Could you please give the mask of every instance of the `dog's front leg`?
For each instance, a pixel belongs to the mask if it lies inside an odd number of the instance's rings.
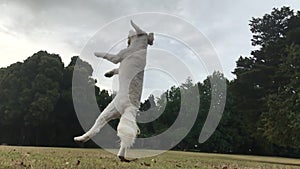
[[[107,53],[99,52],[95,52],[94,55],[101,58],[105,59],[112,62],[113,63],[117,64],[117,63],[121,62],[121,57],[118,55],[111,54]]]
[[[119,73],[119,69],[117,68],[118,69],[114,69],[104,74],[106,78],[107,77],[112,77],[114,75]]]

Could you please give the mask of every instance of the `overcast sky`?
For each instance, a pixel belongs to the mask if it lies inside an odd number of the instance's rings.
[[[239,56],[249,56],[251,49],[252,49],[250,40],[252,35],[249,30],[249,20],[253,17],[260,17],[269,12],[275,7],[289,6],[295,10],[300,10],[300,0],[201,0],[188,1],[178,0],[153,0],[149,1],[129,0],[120,1],[114,0],[50,0],[0,0],[0,67],[5,67],[18,61],[22,61],[36,52],[40,50],[46,50],[51,53],[55,53],[60,54],[64,63],[69,64],[71,56],[79,55],[84,47],[100,28],[111,21],[120,17],[141,12],[158,12],[170,14],[178,16],[184,19],[196,27],[211,43],[217,53],[226,77],[230,79],[235,78],[231,73],[235,67],[235,63]],[[122,30],[118,30],[125,34],[129,31],[120,29]],[[163,45],[163,37],[159,44]],[[122,44],[124,48],[127,44]],[[154,21],[159,18],[153,18]],[[176,48],[178,51],[182,48]]]

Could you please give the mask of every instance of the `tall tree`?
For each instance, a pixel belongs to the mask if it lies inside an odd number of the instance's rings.
[[[11,125],[17,125],[14,127],[10,127],[10,130],[13,130],[14,135],[21,135],[22,137],[14,139],[16,144],[38,144],[38,137],[42,135],[40,134],[45,128],[41,127],[41,124],[48,124],[48,119],[49,115],[54,109],[60,94],[59,95],[60,90],[59,85],[62,78],[63,64],[59,56],[54,54],[49,54],[43,50],[34,54],[23,62],[25,63],[17,63],[10,66],[6,69],[7,73],[3,80],[2,80],[0,92],[1,97],[0,104],[0,111],[2,118],[0,118],[7,122],[3,122],[4,126]],[[13,138],[16,136],[12,136],[8,132],[9,138]]]
[[[279,120],[281,115],[285,114],[287,118],[287,111],[278,109],[278,102],[281,102],[287,95],[283,93],[279,96],[280,91],[291,82],[291,71],[295,69],[288,64],[292,62],[288,58],[291,49],[287,50],[287,46],[296,42],[294,36],[298,34],[299,24],[299,20],[298,15],[288,7],[283,7],[279,9],[274,8],[271,14],[267,14],[260,18],[253,18],[250,22],[251,31],[253,32],[252,45],[261,47],[258,50],[252,51],[252,57],[241,57],[237,62],[237,67],[233,73],[237,76],[233,82],[231,88],[234,94],[238,99],[236,103],[240,118],[242,121],[242,130],[246,132],[245,134],[250,136],[251,138],[245,146],[250,149],[255,153],[271,152],[274,151],[274,143],[279,146],[287,145],[288,141],[293,133],[287,134],[283,136],[286,144],[279,143],[279,141],[274,141],[279,137],[274,137],[275,131],[274,132],[276,124],[278,129],[286,124],[284,121],[276,121],[275,116]],[[295,109],[295,105],[290,102],[288,103],[282,103],[282,107],[287,107],[287,104]],[[297,53],[293,52],[293,56],[299,57]],[[289,67],[289,69],[285,69],[284,67]],[[286,127],[283,128],[285,131]]]
[[[279,66],[280,70],[277,72],[277,76],[281,77],[289,83],[285,83],[278,87],[277,91],[267,96],[267,104],[268,110],[264,112],[261,117],[261,126],[260,130],[263,132],[263,136],[267,138],[270,141],[278,145],[289,147],[300,148],[300,139],[299,135],[300,125],[300,64],[300,46],[293,44],[286,48],[287,54],[283,63]]]

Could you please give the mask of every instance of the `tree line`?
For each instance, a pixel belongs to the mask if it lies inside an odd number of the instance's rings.
[[[216,72],[208,77],[202,82],[193,82],[189,79],[179,86],[174,86],[157,98],[152,95],[141,104],[140,111],[150,116],[153,111],[164,110],[162,115],[152,122],[139,124],[141,131],[140,137],[148,137],[162,133],[172,125],[180,109],[181,92],[189,93],[197,88],[199,92],[200,105],[196,122],[185,138],[173,148],[177,150],[265,155],[300,157],[300,31],[300,11],[296,12],[288,7],[283,7],[279,9],[274,8],[271,13],[257,18],[252,18],[250,22],[250,29],[253,34],[252,44],[257,49],[252,51],[250,56],[241,56],[236,63],[236,67],[232,73],[237,77],[230,81],[225,78],[222,73]],[[96,86],[96,80],[92,78],[93,69],[90,64],[74,56],[66,67],[58,54],[50,54],[45,51],[39,51],[28,58],[23,62],[18,62],[0,70],[0,143],[14,145],[53,146],[60,146],[77,147],[72,138],[83,133],[75,112],[72,97],[72,79],[74,71],[79,71],[80,77],[85,80],[87,85],[95,89],[95,95],[100,110],[104,109],[113,98],[109,92]],[[199,134],[206,119],[210,107],[212,94],[211,79],[222,79],[226,81],[227,89],[226,106],[220,124],[212,136],[203,144],[198,143]],[[83,97],[86,91],[84,86],[76,86]],[[83,146],[89,147],[97,147],[91,140]],[[113,121],[109,124],[116,128],[117,121]],[[185,114],[196,110],[185,109]]]

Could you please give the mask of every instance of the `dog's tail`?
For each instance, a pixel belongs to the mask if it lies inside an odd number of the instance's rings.
[[[118,133],[116,134],[120,137],[121,141],[121,147],[128,148],[129,148],[134,144],[136,137],[140,132],[139,128],[138,128],[135,115],[131,114],[134,112],[129,112],[127,111],[121,116],[120,121],[117,128]]]

